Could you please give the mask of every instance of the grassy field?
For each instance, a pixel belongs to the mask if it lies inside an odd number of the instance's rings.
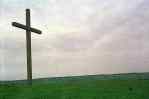
[[[65,80],[64,78],[59,80],[55,79],[52,79],[52,81],[48,80],[40,81],[42,80],[37,81],[33,81],[33,85],[32,86],[28,85],[25,83],[17,83],[13,84],[13,83],[4,84],[0,84],[0,99],[149,99],[149,80],[139,80],[135,79],[129,80],[131,79],[125,80],[120,80],[116,79],[114,80],[112,79],[108,80],[95,79],[91,79],[91,77],[88,78],[81,79],[77,79],[77,78],[67,80],[69,79],[66,78]]]

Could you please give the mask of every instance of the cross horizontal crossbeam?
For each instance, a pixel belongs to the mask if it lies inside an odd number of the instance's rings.
[[[12,22],[12,25],[16,27],[24,29],[35,33],[39,34],[43,33],[39,30],[31,27],[27,27],[27,26],[16,22]]]

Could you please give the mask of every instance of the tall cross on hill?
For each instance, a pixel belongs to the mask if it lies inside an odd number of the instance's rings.
[[[32,83],[32,62],[31,47],[31,32],[38,33],[36,34],[40,34],[43,33],[39,30],[31,27],[30,16],[30,9],[26,9],[26,25],[21,24],[16,22],[12,22],[12,26],[13,26],[26,30],[26,43],[27,57],[27,79],[30,83],[31,85]]]

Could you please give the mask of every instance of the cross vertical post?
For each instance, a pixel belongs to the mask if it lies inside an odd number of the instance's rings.
[[[27,61],[27,78],[30,84],[32,84],[32,62],[31,49],[31,31],[30,30],[26,30],[26,47]],[[30,22],[30,18],[31,20],[30,15],[30,10],[28,9],[26,9],[26,27],[29,28],[31,23]]]

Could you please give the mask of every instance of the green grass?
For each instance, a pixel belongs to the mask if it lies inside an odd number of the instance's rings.
[[[37,81],[38,82],[33,82],[33,85],[32,86],[25,84],[14,84],[0,85],[0,99],[149,99],[149,80],[110,80],[90,79],[81,79],[83,80],[77,79],[72,79],[70,80],[61,81],[57,80],[50,82],[52,81],[48,80],[43,82]]]

